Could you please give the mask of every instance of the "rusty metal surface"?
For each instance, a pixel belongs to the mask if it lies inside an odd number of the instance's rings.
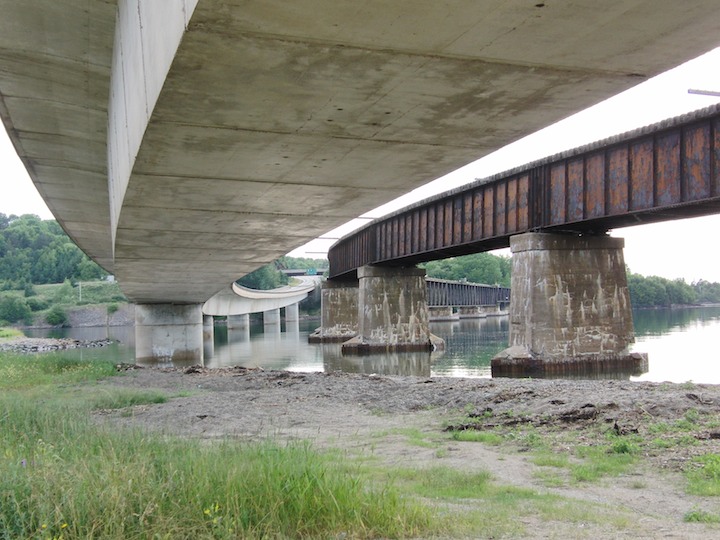
[[[552,157],[426,200],[369,224],[361,230],[338,241],[329,252],[330,278],[352,274],[358,267],[368,264],[406,265],[509,246],[509,236],[530,231],[563,231],[595,234],[623,226],[720,213],[720,105],[702,110]]]

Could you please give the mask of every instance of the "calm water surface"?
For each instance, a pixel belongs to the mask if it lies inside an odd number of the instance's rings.
[[[296,323],[281,328],[255,325],[246,330],[228,330],[225,326],[216,325],[214,339],[205,343],[205,363],[206,367],[239,366],[298,371],[329,371],[430,376],[490,377],[490,359],[508,345],[508,317],[491,318],[431,324],[431,331],[446,340],[446,351],[439,353],[410,353],[354,357],[342,356],[339,344],[325,345],[307,344],[307,336],[319,323],[315,321]],[[634,312],[636,335],[633,351],[647,352],[649,356],[649,372],[636,376],[610,374],[606,376],[636,380],[707,383],[720,384],[720,359],[718,353],[720,338],[720,307],[641,311]],[[134,362],[134,329],[129,327],[66,329],[62,335],[79,339],[102,339],[108,337],[119,342],[109,347],[77,350],[68,353],[87,359],[109,359],[116,362]],[[30,335],[61,335],[56,332],[36,331]]]

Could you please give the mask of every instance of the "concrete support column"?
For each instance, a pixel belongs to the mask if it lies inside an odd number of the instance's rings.
[[[285,307],[285,319],[286,323],[291,322],[299,321],[299,303],[296,303]]]
[[[628,347],[634,340],[633,323],[623,255],[624,239],[603,236],[583,236],[542,233],[529,233],[511,237],[512,265],[512,293],[510,305],[510,347],[492,360],[493,375],[582,371],[584,365],[600,363],[614,369],[628,367],[648,361],[635,354],[628,354]]]
[[[268,310],[263,312],[263,322],[265,326],[279,326],[281,319],[280,315],[280,311],[279,307],[274,309]]]
[[[214,317],[211,315],[207,315],[203,314],[203,351],[204,349],[203,358],[204,360],[211,359],[214,355]]]
[[[184,365],[203,364],[203,321],[201,304],[184,305],[166,304],[138,304],[135,311],[136,361],[139,364],[171,363],[177,366]]]
[[[240,315],[231,315],[227,316],[227,329],[244,329],[250,327],[250,319],[249,314],[242,314]]]
[[[344,343],[342,347],[343,353],[358,354],[393,351],[430,351],[433,347],[429,326],[429,312],[427,304],[427,289],[424,269],[365,266],[358,269],[359,286],[358,309],[358,336]]]
[[[322,283],[321,296],[321,327],[308,337],[309,343],[322,343],[343,342],[357,335],[358,323],[358,305],[359,285],[357,281],[339,281],[327,280]]]

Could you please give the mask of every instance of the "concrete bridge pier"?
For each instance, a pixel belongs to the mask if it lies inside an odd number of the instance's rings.
[[[239,315],[227,315],[227,329],[244,329],[250,327],[250,319],[249,314],[243,314]]]
[[[291,322],[299,321],[299,304],[295,303],[285,307],[285,319],[286,323]]]
[[[187,366],[203,362],[203,317],[201,304],[137,304],[135,311],[135,334],[136,364],[146,364],[171,363],[176,366]]]
[[[264,325],[270,325],[272,326],[280,324],[280,311],[279,307],[274,309],[268,310],[263,312],[263,321]]]
[[[343,342],[357,335],[358,325],[358,305],[359,283],[355,281],[325,280],[322,285],[321,294],[321,327],[308,337],[309,343],[336,343]]]
[[[429,328],[429,312],[427,302],[427,289],[425,281],[425,270],[414,267],[408,268],[365,266],[358,269],[359,286],[358,303],[358,335],[342,345],[342,354],[367,354],[377,352],[429,351],[441,345],[442,341],[437,338],[433,341]]]
[[[429,321],[454,321],[459,320],[460,317],[458,313],[455,313],[452,306],[429,306]]]
[[[647,369],[647,357],[636,353],[630,354],[627,349],[634,340],[633,323],[623,253],[624,239],[605,236],[582,236],[566,234],[528,233],[511,237],[512,265],[512,295],[510,303],[510,347],[492,359],[492,375],[532,375],[597,372],[606,369],[639,372]]]

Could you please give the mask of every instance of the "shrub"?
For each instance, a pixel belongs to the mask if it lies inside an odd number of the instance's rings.
[[[0,319],[13,323],[21,321],[30,322],[32,321],[32,313],[30,308],[25,300],[16,296],[7,295],[0,298]]]
[[[34,287],[32,283],[26,282],[23,289],[24,291],[24,296],[27,298],[33,297],[37,294]]]
[[[43,310],[48,308],[49,302],[45,300],[35,297],[26,299],[26,304],[30,307],[31,311],[35,312]]]
[[[62,326],[68,323],[68,319],[67,314],[61,307],[57,306],[53,306],[50,310],[46,316],[46,322],[51,325],[56,326]]]

